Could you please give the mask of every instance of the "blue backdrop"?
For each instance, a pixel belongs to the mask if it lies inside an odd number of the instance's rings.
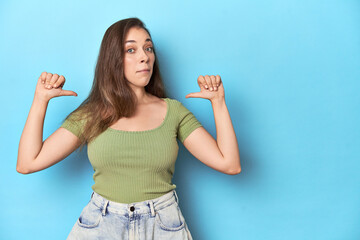
[[[208,74],[218,74],[222,77],[227,103],[239,143],[242,172],[235,176],[225,175],[206,166],[192,156],[181,143],[174,179],[180,199],[180,205],[194,239],[219,240],[241,239],[252,240],[270,239],[299,240],[309,239],[338,240],[360,239],[360,126],[360,81],[360,0],[307,0],[179,1],[44,1],[0,1],[0,75],[1,87],[0,102],[2,111],[0,144],[2,155],[1,164],[3,168],[0,184],[0,239],[65,239],[83,208],[90,200],[93,170],[87,159],[86,150],[74,153],[61,162],[43,171],[28,175],[16,173],[17,150],[20,138],[33,98],[37,79],[42,71],[63,74],[67,80],[64,88],[77,92],[79,97],[63,97],[51,99],[44,123],[44,140],[59,127],[63,118],[74,109],[87,97],[92,83],[95,66],[102,37],[109,26],[120,19],[136,16],[143,20],[150,31],[158,52],[158,58],[169,97],[179,100],[191,111],[215,138],[216,132],[211,103],[206,99],[184,98],[187,93],[198,91],[197,76]]]

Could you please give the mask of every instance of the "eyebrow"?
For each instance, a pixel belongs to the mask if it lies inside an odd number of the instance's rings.
[[[128,40],[124,43],[137,42],[134,40]],[[151,42],[152,44],[152,40],[149,38],[148,38],[144,41],[147,42]]]

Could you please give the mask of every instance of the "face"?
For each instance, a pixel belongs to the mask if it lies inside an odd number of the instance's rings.
[[[149,35],[144,29],[140,28],[132,27],[127,34],[125,42],[124,69],[125,77],[131,87],[145,87],[149,82],[152,75],[154,62],[155,62],[155,55],[153,51],[153,44]]]

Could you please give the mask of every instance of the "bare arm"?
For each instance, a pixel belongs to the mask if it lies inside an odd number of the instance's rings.
[[[203,127],[201,127],[195,130],[184,140],[183,144],[189,151],[193,155],[199,160],[208,166],[216,170],[227,174],[234,175],[241,172],[240,157],[238,144],[232,122],[225,101],[223,85],[219,76],[217,79],[213,78],[208,78],[199,77],[198,82],[201,89],[201,93],[196,93],[188,94],[188,97],[201,97],[209,99],[212,105],[215,120],[217,137],[216,141]],[[205,88],[206,83],[210,87],[214,89],[210,91]]]
[[[241,171],[239,150],[237,140],[228,110],[225,101],[213,102],[212,104],[215,120],[217,136],[216,140],[202,127],[195,130],[185,139],[183,144],[189,151],[195,157],[206,165],[218,171],[231,175],[237,174]]]
[[[216,128],[217,138],[217,144],[223,156],[224,160],[231,170],[235,173],[239,173],[241,170],[240,162],[240,158],[238,144],[235,133],[229,113],[228,109],[225,102],[225,99],[221,99],[219,100],[215,100],[211,102],[214,114]]]
[[[39,78],[36,88],[34,99],[20,139],[16,170],[20,173],[26,174],[38,171],[48,167],[62,160],[77,148],[80,144],[80,140],[73,134],[66,129],[60,128],[57,130],[43,142],[43,128],[44,120],[49,100],[54,97],[63,96],[78,95],[74,92],[61,89],[66,79],[62,76],[54,75],[50,73],[43,72]],[[49,85],[52,87],[47,88],[45,87]]]

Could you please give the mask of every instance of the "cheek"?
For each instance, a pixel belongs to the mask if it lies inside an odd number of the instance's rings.
[[[132,69],[134,68],[133,60],[130,58],[125,58],[124,61],[124,70],[125,72],[129,72],[133,70]]]
[[[154,54],[151,58],[151,64],[154,65],[155,59],[155,58]]]

